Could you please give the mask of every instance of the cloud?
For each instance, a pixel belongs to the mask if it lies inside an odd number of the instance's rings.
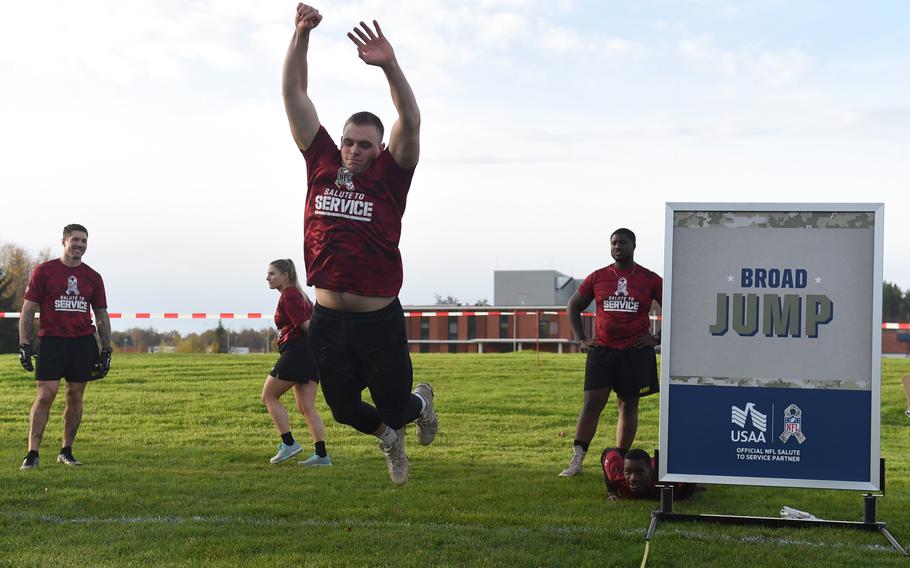
[[[718,72],[728,77],[778,85],[796,81],[804,77],[814,64],[811,56],[801,50],[792,48],[779,50],[760,49],[746,46],[736,50],[722,48],[716,45],[710,36],[702,35],[681,40],[678,45],[678,51],[683,59],[695,68],[707,71]]]

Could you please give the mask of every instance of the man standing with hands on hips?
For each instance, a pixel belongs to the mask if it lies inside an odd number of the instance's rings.
[[[336,421],[377,437],[393,484],[402,485],[408,480],[410,465],[404,449],[404,425],[415,421],[420,444],[431,444],[439,427],[430,384],[419,384],[412,394],[413,373],[408,349],[403,311],[397,297],[404,277],[398,245],[407,196],[419,156],[420,113],[414,95],[391,46],[375,20],[372,27],[363,22],[347,34],[356,47],[359,57],[368,65],[379,67],[385,75],[398,116],[391,130],[388,147],[383,142],[384,124],[371,112],[355,112],[344,125],[339,148],[321,124],[308,93],[308,50],[311,31],[322,21],[322,15],[312,6],[297,4],[295,30],[284,64],[283,96],[293,138],[306,159],[308,185],[304,221],[304,254],[308,284],[315,287],[316,304],[309,328],[310,347],[320,375],[322,391]],[[362,401],[360,393],[368,388],[375,407]]]
[[[31,274],[19,320],[20,362],[26,371],[35,371],[37,391],[30,415],[28,453],[20,468],[24,470],[38,468],[40,447],[52,404],[57,394],[61,377],[66,379],[63,443],[57,461],[68,466],[83,465],[73,456],[72,446],[83,415],[83,396],[87,382],[105,377],[110,368],[112,351],[111,344],[111,330],[103,281],[100,275],[81,260],[87,248],[88,232],[83,225],[71,224],[64,227],[62,243],[64,248],[61,258],[39,264]],[[35,367],[32,363],[34,351],[30,343],[36,311],[40,313],[40,350]],[[94,312],[102,348],[100,357],[90,310]]]
[[[634,262],[636,238],[631,229],[619,228],[610,236],[610,249],[614,263],[598,270],[588,276],[570,300],[567,307],[571,324],[583,352],[587,352],[583,404],[577,421],[572,460],[559,476],[570,477],[581,473],[583,460],[594,437],[601,413],[613,390],[617,395],[618,413],[615,447],[621,457],[630,449],[637,431],[639,398],[658,392],[659,384],[654,347],[660,343],[660,333],[651,336],[649,312],[653,301],[662,302],[662,280],[658,275]],[[586,337],[580,313],[595,300],[595,338]]]

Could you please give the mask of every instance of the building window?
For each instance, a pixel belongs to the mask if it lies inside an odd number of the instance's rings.
[[[499,335],[500,339],[506,339],[510,337],[508,316],[504,315],[499,315]]]
[[[422,316],[420,319],[420,339],[425,340],[429,339],[430,329],[430,323],[427,317]],[[429,344],[425,343],[420,343],[420,353],[427,353],[429,350]]]
[[[538,318],[538,337],[542,339],[549,338],[549,325],[548,316],[540,314]]]
[[[451,315],[448,319],[448,338],[451,342],[458,339],[458,318]],[[448,351],[451,353],[457,353],[457,344],[450,342]]]
[[[468,316],[467,321],[467,339],[472,340],[477,337],[476,326],[476,316]]]

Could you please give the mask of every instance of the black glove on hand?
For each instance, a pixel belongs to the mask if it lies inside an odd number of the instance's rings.
[[[24,343],[19,346],[20,363],[24,369],[29,372],[34,371],[32,360],[34,353],[30,344]]]
[[[106,348],[101,351],[98,362],[96,364],[96,373],[97,378],[103,378],[109,373],[111,365],[112,355],[112,348]]]

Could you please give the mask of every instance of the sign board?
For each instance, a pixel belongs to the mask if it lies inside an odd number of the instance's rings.
[[[883,204],[668,203],[667,207],[660,415],[660,481],[865,490],[879,490]]]

